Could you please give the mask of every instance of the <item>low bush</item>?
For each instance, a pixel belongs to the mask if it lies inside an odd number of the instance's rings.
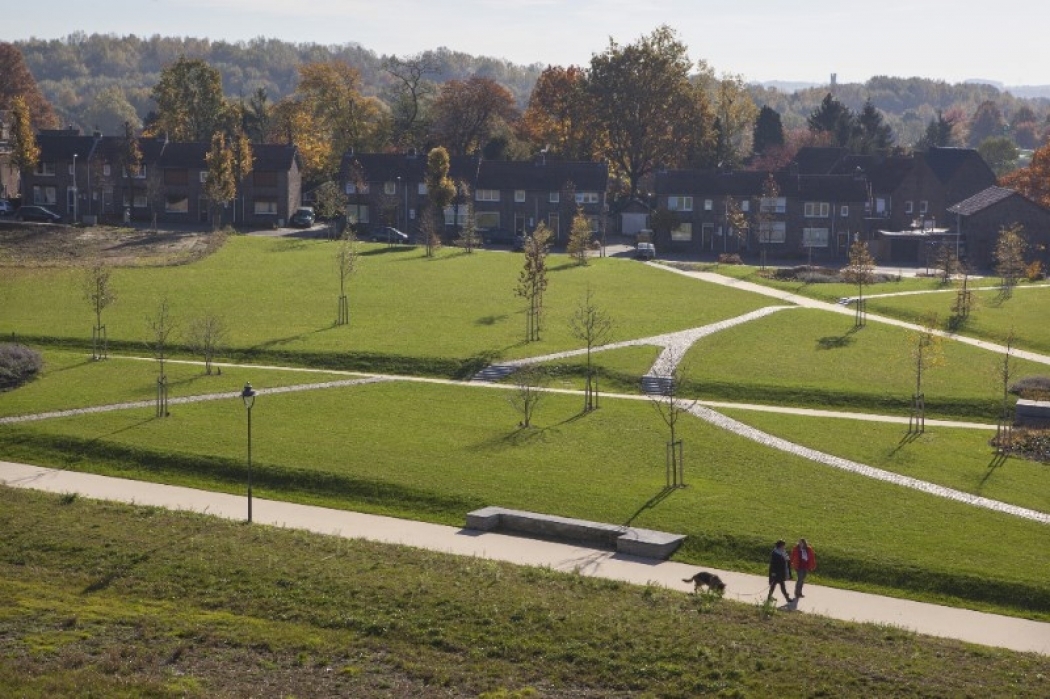
[[[1044,376],[1034,376],[1024,378],[1015,382],[1009,388],[1009,392],[1024,399],[1033,400],[1045,400],[1050,399],[1050,377]]]
[[[724,253],[719,255],[718,260],[719,264],[740,265],[744,264],[742,259],[739,254],[733,253]]]
[[[0,390],[7,390],[18,387],[34,378],[43,369],[43,359],[40,353],[24,345],[12,343],[2,343],[0,347]]]

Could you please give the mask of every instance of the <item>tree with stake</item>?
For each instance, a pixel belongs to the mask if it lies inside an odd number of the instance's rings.
[[[570,320],[570,329],[575,337],[585,343],[587,351],[586,356],[586,382],[583,412],[588,412],[599,407],[599,396],[598,377],[592,363],[592,349],[607,343],[613,328],[612,322],[608,315],[595,301],[592,289],[588,286],[584,295]]]
[[[157,380],[156,417],[165,417],[170,416],[168,409],[168,389],[165,365],[169,343],[177,327],[171,315],[168,299],[164,298],[159,305],[155,315],[147,318],[147,322],[150,332],[150,347],[158,363],[159,374]]]
[[[187,334],[187,344],[193,353],[203,356],[205,363],[205,374],[211,376],[213,360],[223,348],[228,334],[228,328],[223,319],[213,314],[208,314],[191,321]]]
[[[546,372],[540,367],[533,365],[526,365],[519,368],[514,374],[516,390],[512,394],[509,400],[516,410],[522,414],[522,420],[517,427],[523,429],[530,429],[533,415],[536,407],[544,394],[543,390],[548,378]]]
[[[921,328],[913,333],[910,340],[910,347],[911,357],[915,371],[915,391],[912,398],[912,410],[909,420],[909,433],[923,433],[925,429],[925,401],[922,385],[924,375],[928,370],[943,365],[944,361],[942,344],[940,336],[936,334],[937,316],[933,314],[926,317]]]
[[[433,149],[428,153],[427,160],[426,178],[427,193],[431,207],[430,215],[430,229],[422,231],[425,237],[426,257],[433,257],[435,246],[440,243],[438,221],[443,220],[444,212],[456,195],[456,188],[454,182],[449,178],[450,158],[447,150],[441,146]]]
[[[531,342],[540,340],[543,299],[543,294],[547,286],[547,275],[546,260],[549,250],[550,230],[541,222],[531,235],[526,238],[524,248],[524,263],[515,292],[520,297],[527,301],[525,342]]]
[[[1002,390],[1002,400],[1000,420],[997,425],[995,443],[998,453],[1005,454],[1009,452],[1011,444],[1011,433],[1013,422],[1009,400],[1009,389],[1012,372],[1011,360],[1012,356],[1012,349],[1015,342],[1015,333],[1011,327],[1005,346],[1002,362],[996,367]]]
[[[570,256],[578,265],[583,266],[587,264],[587,254],[590,244],[592,234],[590,222],[579,205],[572,220],[572,225],[567,246],[567,251]]]
[[[865,286],[873,283],[875,277],[874,272],[875,262],[868,249],[867,244],[862,241],[858,237],[851,246],[849,253],[849,265],[840,272],[844,281],[857,284],[858,290],[858,295],[855,301],[855,327],[860,328],[866,324],[866,301],[863,296],[863,291]]]
[[[665,463],[667,488],[685,487],[684,475],[683,444],[677,435],[677,424],[682,414],[688,411],[696,404],[696,400],[684,400],[681,395],[682,385],[682,375],[677,353],[669,348],[660,359],[661,364],[671,368],[659,377],[662,388],[660,394],[650,396],[651,403],[669,430],[669,440],[666,446]]]
[[[762,186],[761,198],[757,218],[761,260],[761,269],[765,270],[768,244],[774,240],[774,229],[777,223],[776,215],[784,212],[780,202],[780,191],[779,187],[771,172],[767,177]]]
[[[357,241],[352,228],[348,228],[344,234],[337,252],[336,259],[340,282],[339,310],[336,325],[345,325],[349,323],[349,315],[348,300],[345,289],[347,282],[357,269],[359,254]]]
[[[83,288],[83,297],[91,303],[96,320],[92,333],[92,359],[96,361],[106,359],[108,355],[108,343],[105,327],[102,323],[102,311],[116,300],[116,294],[110,279],[111,271],[100,258],[85,270]]]
[[[481,244],[481,238],[477,229],[471,195],[471,189],[469,184],[459,180],[456,184],[457,193],[456,200],[456,218],[459,219],[459,206],[465,207],[463,223],[458,240],[459,244],[470,254]]]
[[[1024,257],[1027,247],[1027,243],[1024,236],[1024,228],[1019,223],[1014,225],[1002,228],[999,235],[994,255],[996,262],[995,271],[1001,278],[1001,287],[999,295],[1001,301],[1011,298],[1013,289],[1024,273],[1025,269]]]

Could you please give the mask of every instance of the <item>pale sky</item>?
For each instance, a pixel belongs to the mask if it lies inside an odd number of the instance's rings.
[[[1050,21],[1050,3],[1045,0],[1001,0],[983,7],[954,0],[887,0],[871,3],[825,0],[574,0],[176,0],[104,0],[90,4],[79,0],[48,0],[45,12],[7,12],[0,24],[0,40],[61,39],[76,31],[91,33],[205,37],[216,40],[239,41],[262,36],[298,43],[339,44],[356,43],[380,55],[409,55],[443,46],[478,56],[502,58],[518,64],[588,65],[592,54],[603,52],[611,39],[626,45],[664,23],[672,27],[689,49],[690,59],[704,59],[719,73],[741,74],[748,81],[784,80],[826,83],[834,71],[840,83],[863,82],[875,75],[930,78],[954,82],[980,78],[1010,85],[1050,85],[1050,47],[1041,38]]]

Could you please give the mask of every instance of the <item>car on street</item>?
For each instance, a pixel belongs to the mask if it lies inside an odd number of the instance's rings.
[[[26,206],[21,206],[15,213],[15,219],[23,221],[31,221],[47,223],[56,223],[61,221],[62,217],[58,214],[43,206],[31,205]]]
[[[290,225],[297,228],[310,228],[314,225],[316,218],[314,210],[310,207],[301,207],[292,214],[289,220]]]
[[[656,252],[654,244],[650,242],[639,242],[636,247],[635,258],[643,260],[652,260],[656,258]]]
[[[9,201],[5,200],[0,200],[0,216],[10,216],[14,213],[15,209],[13,205]]]
[[[373,242],[385,242],[391,244],[409,244],[410,237],[405,233],[393,227],[386,226],[373,228],[368,234],[367,239]]]

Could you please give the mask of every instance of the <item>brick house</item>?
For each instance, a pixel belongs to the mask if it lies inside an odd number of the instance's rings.
[[[41,153],[37,166],[24,172],[24,202],[48,206],[69,220],[84,219],[120,220],[127,214],[133,220],[148,221],[155,212],[159,221],[170,223],[206,224],[209,220],[209,203],[204,193],[208,144],[170,142],[162,138],[139,138],[142,161],[137,172],[126,173],[120,165],[120,150],[123,139],[99,134],[83,135],[76,129],[42,131],[36,136]],[[285,220],[299,205],[301,193],[301,162],[295,146],[278,144],[253,144],[253,170],[243,181],[236,201],[223,211],[222,222],[262,226],[271,226]]]
[[[497,161],[468,156],[452,156],[448,176],[455,182],[468,185],[476,228],[483,230],[505,230],[523,234],[530,232],[542,221],[555,233],[555,243],[566,242],[577,204],[592,222],[592,229],[597,236],[603,233],[608,171],[604,163],[562,161],[540,157],[532,161]],[[350,222],[359,226],[390,225],[412,234],[418,233],[421,213],[428,202],[425,182],[427,157],[422,154],[348,154],[343,157],[340,177],[344,191],[349,198],[348,213]],[[445,234],[450,237],[465,223],[468,207],[459,199],[444,212]]]
[[[999,234],[1002,229],[1018,224],[1023,227],[1028,246],[1026,259],[1043,261],[1044,269],[1050,264],[1050,210],[1040,205],[1014,190],[996,186],[987,188],[949,208],[948,213],[955,218],[955,230],[960,232],[961,251],[969,265],[976,269],[989,269],[995,266],[994,254]]]

